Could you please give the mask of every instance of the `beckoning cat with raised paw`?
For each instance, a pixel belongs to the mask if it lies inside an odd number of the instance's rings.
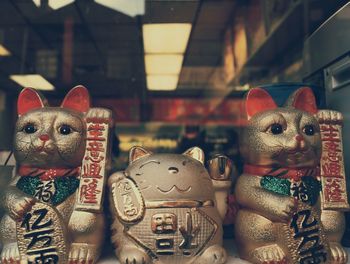
[[[194,263],[221,264],[226,262],[227,256],[225,250],[222,246],[222,219],[225,215],[220,215],[216,207],[217,203],[226,203],[226,199],[215,200],[216,187],[222,193],[224,184],[212,184],[219,181],[210,177],[204,166],[204,152],[196,146],[182,154],[154,154],[140,147],[135,147],[130,150],[129,157],[129,165],[125,171],[112,174],[108,181],[110,192],[111,211],[114,219],[112,227],[113,234],[112,239],[119,261],[123,264],[132,263],[136,264],[157,263]],[[231,184],[226,184],[228,190]],[[222,204],[221,209],[226,207]]]
[[[302,264],[317,263],[347,263],[347,254],[340,243],[345,227],[344,216],[342,212],[335,210],[324,210],[320,196],[321,190],[319,165],[322,152],[322,144],[320,126],[318,120],[318,111],[313,93],[310,88],[305,87],[299,89],[290,96],[284,107],[278,107],[270,95],[264,90],[260,88],[253,89],[248,92],[245,103],[248,121],[240,140],[240,150],[245,162],[243,174],[239,177],[235,187],[235,196],[241,208],[238,213],[235,224],[235,237],[240,257],[252,263],[298,263]],[[333,111],[324,110],[332,115],[337,116]]]
[[[68,93],[60,107],[49,107],[46,101],[41,95],[31,88],[24,88],[19,96],[17,105],[18,115],[14,140],[14,153],[18,166],[17,175],[6,191],[3,205],[7,213],[1,220],[0,227],[0,236],[3,247],[1,254],[1,263],[95,263],[99,255],[104,233],[104,218],[102,212],[79,211],[75,208],[80,181],[80,177],[83,177],[82,163],[86,149],[87,133],[86,120],[97,118],[102,113],[96,108],[90,109],[90,99],[87,89],[82,86],[77,86]]]

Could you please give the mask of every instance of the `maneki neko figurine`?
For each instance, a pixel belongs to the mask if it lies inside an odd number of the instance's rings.
[[[114,173],[109,179],[108,184],[110,191],[111,210],[114,218],[112,227],[113,233],[113,241],[119,261],[123,264],[130,263],[138,264],[155,263],[200,263],[217,264],[225,263],[227,258],[225,250],[222,246],[222,219],[225,215],[218,212],[217,207],[225,211],[226,199],[215,200],[230,189],[230,181],[225,169],[217,173],[211,178],[204,166],[204,153],[200,148],[194,147],[181,154],[154,154],[140,147],[135,147],[130,150],[129,157],[129,165],[125,171]],[[215,197],[216,192],[221,193]]]
[[[241,139],[241,153],[245,161],[244,172],[238,179],[235,189],[235,196],[241,208],[237,216],[235,226],[235,235],[240,257],[253,263],[347,263],[347,254],[340,242],[345,226],[342,210],[348,209],[342,152],[341,129],[342,116],[338,112],[327,110],[318,111],[313,93],[310,88],[305,87],[299,89],[290,96],[284,107],[277,107],[271,96],[264,89],[258,88],[250,90],[246,98],[246,110],[248,122]]]
[[[31,88],[24,88],[19,96],[17,105],[18,115],[14,140],[14,153],[18,165],[17,175],[5,192],[3,204],[7,214],[1,219],[0,228],[0,235],[3,248],[1,255],[1,263],[95,263],[99,255],[104,232],[104,219],[101,207],[105,174],[105,169],[109,154],[107,150],[108,137],[111,114],[108,110],[97,108],[90,108],[90,101],[87,89],[82,86],[76,86],[66,96],[60,107],[49,107],[46,101],[41,95]]]

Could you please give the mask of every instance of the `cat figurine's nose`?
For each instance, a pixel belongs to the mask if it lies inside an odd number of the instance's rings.
[[[306,146],[305,140],[303,136],[299,134],[295,136],[295,140],[297,141],[297,148],[301,150],[305,150]]]
[[[40,134],[39,139],[43,141],[48,141],[49,139],[49,135],[45,134],[41,135]]]
[[[299,135],[296,135],[295,139],[299,142],[303,141],[304,139],[302,135],[298,134]]]

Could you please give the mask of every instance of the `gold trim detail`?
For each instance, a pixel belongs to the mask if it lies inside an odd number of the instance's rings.
[[[157,208],[192,208],[209,207],[213,207],[215,203],[211,200],[204,201],[188,200],[177,200],[175,201],[146,201],[145,204],[146,208],[154,209]]]

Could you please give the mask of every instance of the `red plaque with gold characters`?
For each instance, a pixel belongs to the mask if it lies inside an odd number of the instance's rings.
[[[320,163],[320,175],[322,186],[322,205],[323,209],[339,209],[346,210],[350,209],[348,201],[346,186],[346,177],[344,169],[343,147],[342,140],[342,133],[343,117],[341,113],[339,112],[328,110],[321,110],[316,114],[320,124],[320,128],[322,143],[322,155]]]
[[[83,160],[82,169],[76,204],[76,210],[101,212],[102,208],[103,190],[104,190],[106,174],[106,166],[109,160],[108,151],[109,130],[110,130],[112,114],[110,110],[99,108],[92,108],[86,120],[87,128],[86,148]]]

